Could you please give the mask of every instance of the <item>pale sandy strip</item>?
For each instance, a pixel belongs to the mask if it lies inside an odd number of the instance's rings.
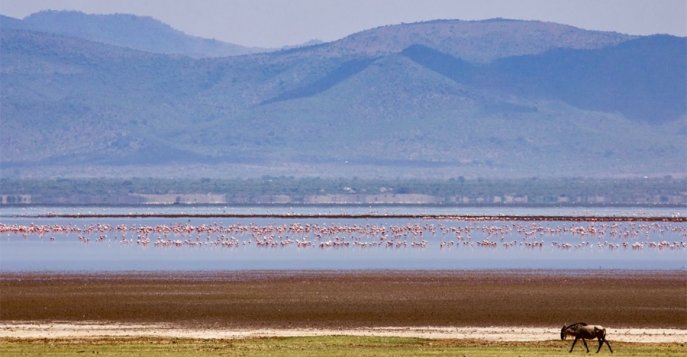
[[[83,323],[73,323],[57,322],[49,323],[27,322],[14,322],[12,323],[0,323],[0,338],[82,338],[105,337],[154,337],[208,339],[229,339],[259,337],[320,336],[342,335],[361,336],[385,336],[416,337],[438,339],[477,339],[493,341],[545,341],[559,338],[560,328],[552,327],[384,327],[341,329],[310,329],[306,328],[286,329],[259,328],[255,329],[187,328],[162,324],[131,324],[87,322]],[[687,343],[687,330],[683,329],[617,328],[608,328],[608,340],[647,343],[676,342]]]

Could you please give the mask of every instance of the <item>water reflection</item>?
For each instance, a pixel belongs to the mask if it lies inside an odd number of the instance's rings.
[[[218,219],[110,218],[82,219],[5,217],[0,220],[3,232],[0,241],[0,271],[45,271],[216,270],[269,269],[498,269],[511,268],[546,269],[685,269],[687,246],[687,226],[679,222],[530,222],[505,221],[475,222],[411,219],[278,219],[259,218],[245,219],[228,218]]]

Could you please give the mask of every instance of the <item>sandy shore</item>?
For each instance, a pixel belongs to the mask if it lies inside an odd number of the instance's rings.
[[[291,329],[261,328],[256,329],[196,328],[186,328],[165,324],[131,324],[90,322],[76,323],[56,322],[52,323],[24,322],[0,323],[0,338],[34,339],[39,338],[92,338],[115,337],[146,337],[208,339],[229,339],[263,337],[322,336],[339,335],[362,336],[391,336],[439,339],[472,339],[492,341],[545,341],[559,338],[560,329],[556,327],[383,327],[334,329],[295,328]],[[608,335],[610,340],[627,342],[658,343],[674,342],[683,343],[687,342],[687,329],[628,328],[608,328]]]
[[[92,338],[231,339],[270,337],[346,335],[353,336],[388,336],[504,342],[533,342],[559,340],[562,323],[580,321],[604,325],[610,341],[646,343],[687,343],[687,304],[685,300],[686,277],[683,271],[661,272],[603,271],[370,271],[348,272],[317,271],[239,272],[76,274],[42,273],[0,273],[0,339],[88,339]],[[595,296],[593,303],[580,296]]]

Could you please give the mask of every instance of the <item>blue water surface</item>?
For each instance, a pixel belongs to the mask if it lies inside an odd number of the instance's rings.
[[[122,243],[122,234],[115,232],[78,234],[74,233],[20,234],[5,232],[0,237],[0,271],[179,271],[281,269],[313,270],[326,269],[348,270],[371,269],[591,269],[684,270],[687,265],[687,250],[685,246],[685,223],[663,223],[626,222],[614,223],[580,222],[481,221],[475,222],[422,219],[244,218],[153,217],[147,218],[77,218],[37,217],[48,214],[186,214],[190,215],[228,213],[255,214],[392,214],[518,215],[529,216],[548,215],[666,217],[685,216],[685,208],[506,208],[484,207],[462,208],[438,207],[345,207],[337,206],[315,207],[225,207],[221,206],[108,207],[6,207],[0,209],[0,224],[21,226],[40,225],[51,226],[62,225],[86,229],[95,225],[138,227],[162,225],[267,227],[302,225],[330,227],[372,226],[389,230],[400,227],[422,227],[422,235],[406,236],[394,242],[405,241],[406,245],[390,247],[379,243],[380,237],[344,233],[318,238],[312,234],[304,235],[285,233],[269,238],[278,241],[307,239],[314,244],[300,248],[294,244],[260,248],[249,234],[231,235],[241,244],[229,247],[207,244],[172,246],[156,246],[155,239],[172,239],[211,242],[219,239],[219,234],[193,233],[189,235],[167,236],[151,233],[149,244],[137,244],[138,233],[126,232],[127,243]],[[582,236],[569,233],[576,227],[597,227],[610,232],[612,223],[618,232],[633,232],[632,237]],[[337,237],[350,243],[358,241],[369,245],[351,245],[344,247],[320,247],[318,243],[334,241]],[[517,230],[536,229],[563,230],[558,234],[535,234],[525,237]],[[441,233],[446,230],[470,230],[470,237]],[[504,234],[490,235],[485,232],[492,228],[504,230]],[[653,248],[648,245],[661,242],[670,243],[662,248]],[[496,243],[493,247],[479,245],[483,241]],[[632,249],[634,243],[643,245],[641,249]],[[569,244],[571,248],[561,248],[561,244]],[[430,227],[437,228],[437,232],[430,233]]]

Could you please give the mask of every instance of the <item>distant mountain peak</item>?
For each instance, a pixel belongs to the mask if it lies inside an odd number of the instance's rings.
[[[531,20],[518,20],[498,18],[483,20],[443,19],[383,26],[359,32],[330,43],[327,50],[320,50],[326,54],[338,55],[345,53],[352,55],[382,55],[400,52],[404,49],[416,44],[427,46],[471,62],[482,63],[505,57],[521,55],[542,53],[553,48],[595,49],[615,45],[636,37],[612,32],[586,30],[567,25]]]
[[[184,33],[173,28],[169,25],[152,17],[124,13],[102,14],[90,14],[78,11],[70,10],[43,10],[24,17],[23,21],[39,26],[47,27],[50,26],[64,26],[65,21],[76,22],[71,24],[76,25],[83,25],[94,26],[92,25],[108,26],[117,25],[117,22],[122,20],[138,22],[147,26],[152,26],[169,31],[181,34]],[[90,29],[82,28],[85,34]],[[96,21],[103,21],[104,23],[99,23]]]
[[[92,41],[154,53],[184,55],[195,58],[212,57],[222,57],[264,52],[265,49],[247,47],[188,35],[152,17],[118,13],[114,14],[89,14],[77,11],[53,10],[46,10],[29,15],[18,23],[8,20],[7,28],[23,29],[51,33],[80,38]]]

